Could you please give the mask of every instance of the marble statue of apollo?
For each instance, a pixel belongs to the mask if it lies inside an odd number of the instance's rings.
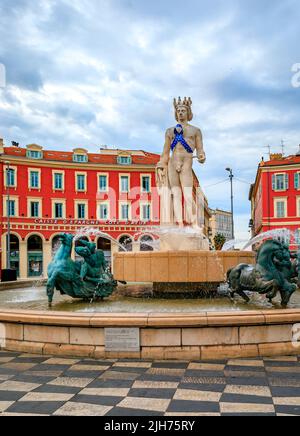
[[[184,224],[197,227],[197,214],[196,207],[193,195],[193,167],[194,151],[200,164],[204,164],[206,160],[203,144],[202,134],[200,129],[188,123],[193,119],[191,98],[185,98],[182,100],[179,96],[178,100],[174,99],[175,118],[178,124],[174,127],[167,129],[165,137],[165,143],[163,152],[160,162],[157,164],[156,173],[157,186],[161,197],[161,224],[176,224],[182,227]]]

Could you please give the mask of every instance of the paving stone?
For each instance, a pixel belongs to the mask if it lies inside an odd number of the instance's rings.
[[[275,409],[273,404],[269,404],[257,403],[256,404],[250,403],[236,403],[224,402],[226,403],[221,402],[220,405],[220,409],[222,414],[225,413],[235,413],[233,414],[242,413],[252,414],[255,413],[275,413]]]
[[[21,382],[15,381],[10,381],[10,380],[4,382],[0,384],[0,391],[6,391],[25,392],[29,392],[35,389],[40,386],[40,384],[32,383]]]
[[[5,412],[8,408],[14,404],[14,401],[0,401],[0,413]]]
[[[94,379],[84,378],[78,378],[64,377],[60,377],[48,383],[48,385],[61,386],[73,387],[84,388],[90,384],[93,380]]]
[[[113,407],[118,405],[122,399],[122,397],[118,397],[108,396],[110,397],[95,395],[97,396],[89,395],[82,395],[80,394],[72,398],[72,402],[76,402],[84,404],[84,403],[91,404],[106,406],[113,406]]]
[[[157,417],[160,416],[164,416],[164,413],[155,411],[151,411],[142,409],[133,409],[116,407],[112,408],[110,412],[108,412],[106,416],[112,417],[121,416],[129,417],[140,416],[153,416]]]
[[[226,394],[223,394],[220,400],[223,403],[227,402],[228,403],[237,403],[244,404],[242,403],[255,404],[273,404],[272,398],[271,397],[267,397],[250,395],[230,394],[224,393]]]
[[[151,398],[144,398],[128,397],[119,403],[118,407],[121,407],[135,409],[139,409],[157,412],[166,412],[170,403],[170,400]]]
[[[31,402],[27,401],[18,401],[9,407],[6,411],[10,413],[25,414],[43,414],[50,415],[63,406],[63,402],[39,402],[35,401]]]
[[[57,402],[66,402],[70,400],[70,399],[75,395],[71,394],[51,393],[42,392],[38,392],[34,391],[36,392],[31,392],[22,397],[21,401],[24,402]]]
[[[198,413],[202,412],[209,413],[220,413],[219,404],[218,402],[209,402],[203,401],[205,402],[196,401],[174,400],[172,400],[168,409],[167,412],[179,412],[183,413],[187,412],[192,413]]]
[[[104,406],[100,405],[83,403],[75,402],[68,402],[62,406],[57,410],[55,411],[54,415],[73,416],[104,416],[113,408],[110,406]]]
[[[151,398],[172,399],[176,392],[176,389],[167,389],[155,388],[157,389],[151,388],[147,388],[149,389],[131,389],[128,394],[129,397]]]

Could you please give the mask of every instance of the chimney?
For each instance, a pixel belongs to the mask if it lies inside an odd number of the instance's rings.
[[[3,138],[0,138],[0,154],[3,154],[4,152],[4,142]]]
[[[276,161],[284,159],[283,158],[283,154],[281,153],[272,153],[274,154],[270,154],[270,160],[272,161],[276,160]]]
[[[299,149],[297,153],[296,152],[296,156],[300,156],[300,146],[299,144]]]

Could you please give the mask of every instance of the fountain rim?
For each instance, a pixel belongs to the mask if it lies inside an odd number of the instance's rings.
[[[221,312],[217,311],[189,312],[151,312],[147,313],[139,312],[134,313],[120,312],[109,312],[93,313],[77,312],[51,311],[15,310],[0,307],[0,322],[13,322],[29,324],[66,326],[91,327],[108,326],[112,327],[121,326],[131,326],[150,327],[158,325],[169,327],[188,326],[208,327],[217,326],[223,327],[224,326],[247,325],[265,325],[286,323],[287,324],[300,322],[300,308],[284,308],[269,310],[255,310],[225,311]]]

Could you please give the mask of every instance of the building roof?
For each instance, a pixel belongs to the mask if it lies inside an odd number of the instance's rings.
[[[211,215],[212,214],[218,214],[231,215],[231,212],[230,211],[226,211],[218,208],[214,209],[210,208]]]
[[[286,156],[286,157],[279,153],[277,154],[271,154],[270,156],[270,160],[266,161],[261,161],[260,166],[261,167],[270,166],[274,166],[291,165],[300,164],[300,155],[294,155]]]
[[[160,155],[139,150],[140,151],[132,150],[109,150],[101,149],[99,153],[87,153],[88,157],[88,162],[95,164],[104,164],[113,165],[117,164],[117,160],[118,156],[126,155],[125,156],[131,155],[132,159],[132,164],[141,165],[156,165],[160,159]],[[73,162],[74,151],[66,151],[43,150],[43,160],[50,161]],[[22,157],[26,158],[27,149],[19,147],[4,147],[4,154],[15,157]]]

